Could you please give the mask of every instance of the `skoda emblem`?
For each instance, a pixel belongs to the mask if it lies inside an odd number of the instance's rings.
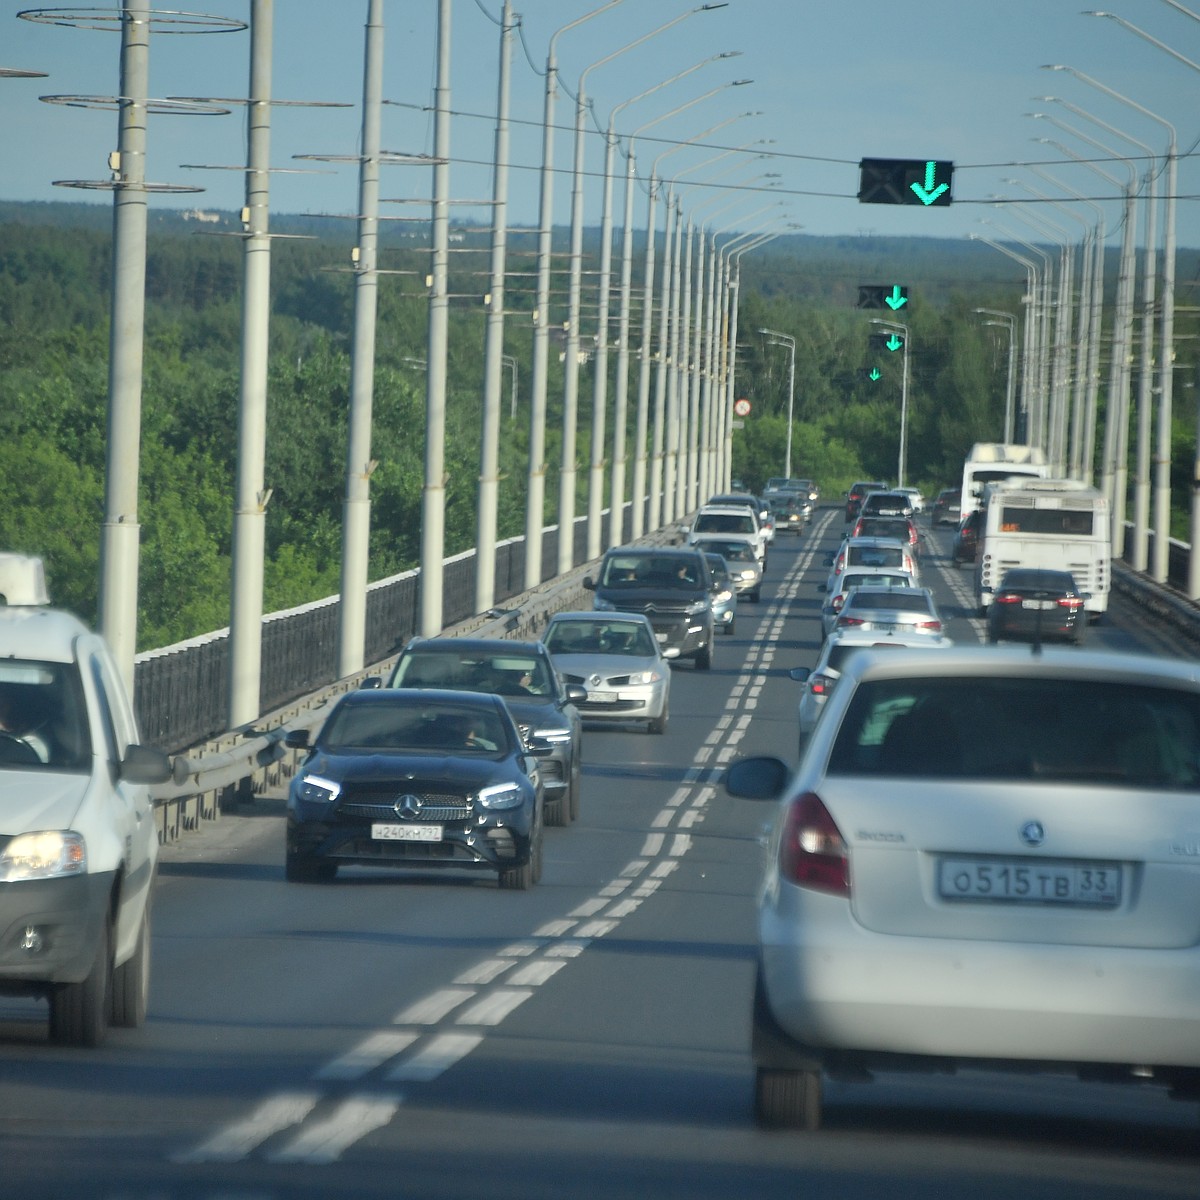
[[[420,813],[422,805],[421,799],[412,793],[401,795],[392,806],[397,816],[411,819],[416,818]]]
[[[1039,821],[1031,820],[1024,823],[1020,828],[1019,835],[1022,841],[1027,845],[1033,847],[1039,846],[1045,841],[1045,831],[1043,826]]]

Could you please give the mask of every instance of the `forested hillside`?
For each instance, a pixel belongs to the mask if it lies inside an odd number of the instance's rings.
[[[784,331],[797,339],[793,473],[817,476],[828,496],[860,476],[895,478],[898,446],[899,362],[881,361],[882,378],[872,383],[863,372],[881,356],[866,349],[869,315],[854,308],[858,283],[904,283],[913,299],[901,317],[911,328],[908,480],[932,488],[955,478],[970,442],[1001,436],[1008,340],[971,310],[982,306],[1020,313],[1020,292],[1001,257],[972,243],[796,237],[743,259],[736,391],[752,400],[752,415],[735,437],[734,472],[753,486],[784,469],[789,353],[758,334],[759,328]],[[55,602],[95,620],[105,461],[111,234],[93,205],[0,205],[0,447],[8,501],[0,511],[0,547],[44,556]],[[199,234],[178,216],[153,222],[148,259],[141,485],[140,649],[163,645],[227,625],[239,381],[242,260],[239,238]],[[347,230],[340,235],[274,241],[266,483],[273,491],[267,518],[266,610],[270,612],[338,591],[353,304]],[[422,482],[427,310],[422,282],[428,261],[410,234],[385,244],[380,263],[394,273],[381,277],[373,438],[371,577],[377,579],[417,564]],[[454,255],[447,427],[447,553],[473,545],[478,481],[486,266],[485,239],[476,233],[465,238],[481,252]],[[509,419],[507,372],[501,448],[501,537],[523,532],[532,300],[514,280],[505,350],[517,360],[518,416]],[[547,437],[547,521],[556,520],[562,371],[552,354]],[[587,367],[580,384],[579,464],[588,463],[591,386]],[[1190,470],[1189,419],[1177,435],[1179,468]],[[579,471],[581,513],[586,505],[587,467]],[[1194,261],[1179,276],[1195,276]]]

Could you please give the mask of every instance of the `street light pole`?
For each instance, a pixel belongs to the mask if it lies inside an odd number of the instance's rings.
[[[758,332],[769,339],[767,345],[781,345],[788,348],[790,357],[785,462],[785,476],[790,480],[792,473],[792,457],[796,339],[792,335],[770,329],[760,328]]]
[[[543,150],[540,180],[538,262],[531,373],[530,434],[528,460],[526,529],[525,534],[525,589],[530,590],[542,582],[545,487],[545,438],[549,345],[549,318],[553,207],[554,109],[558,83],[556,48],[558,38],[564,33],[619,4],[624,0],[609,0],[604,4],[559,28],[550,39],[546,66],[543,123]]]
[[[1016,318],[1014,314],[986,308],[974,308],[973,313],[1000,318],[996,321],[983,322],[985,326],[1000,327],[1007,328],[1009,335],[1008,341],[1006,398],[1003,442],[1014,443],[1015,413],[1015,370]]]

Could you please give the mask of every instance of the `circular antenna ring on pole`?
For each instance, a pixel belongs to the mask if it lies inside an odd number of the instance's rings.
[[[17,17],[31,22],[113,32],[119,32],[126,20],[133,20],[132,16],[119,9],[96,7],[31,9],[18,12]],[[164,10],[147,10],[148,24],[154,32],[172,35],[241,32],[248,28],[247,22],[238,19],[198,13]]]

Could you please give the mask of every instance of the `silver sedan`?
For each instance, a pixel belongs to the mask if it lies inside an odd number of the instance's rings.
[[[795,774],[778,758],[747,758],[730,766],[725,786],[736,797],[778,801],[765,878],[758,891],[758,976],[752,1019],[757,1119],[766,1126],[812,1129],[820,1125],[823,1075],[867,1081],[877,1069],[953,1072],[967,1067],[1077,1074],[1080,1078],[1156,1086],[1180,1100],[1200,1102],[1200,874],[1195,799],[1200,791],[1200,672],[1196,664],[1122,653],[959,646],[933,654],[920,650],[860,651],[849,659]]]
[[[582,611],[557,613],[550,619],[542,638],[556,669],[566,683],[580,683],[588,692],[587,699],[575,703],[584,721],[603,721],[615,723],[645,722],[649,733],[663,734],[668,722],[671,673],[648,618],[641,614]]]

